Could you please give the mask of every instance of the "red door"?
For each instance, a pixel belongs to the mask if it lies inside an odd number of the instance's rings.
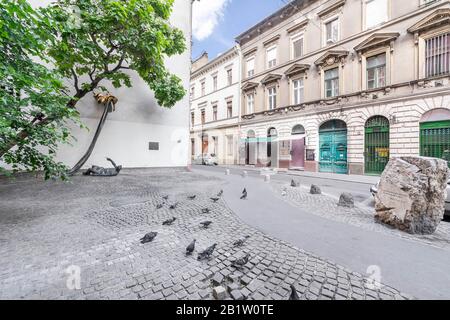
[[[304,166],[305,145],[305,138],[300,138],[302,139],[296,139],[291,141],[291,160],[290,167],[293,168],[303,168]]]

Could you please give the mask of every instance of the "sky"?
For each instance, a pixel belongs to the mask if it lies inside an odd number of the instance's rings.
[[[284,0],[200,0],[199,2],[195,1],[193,8],[193,43],[192,58],[195,59],[204,51],[208,52],[209,58],[213,59],[230,48],[235,45],[234,38],[280,8],[285,5]]]

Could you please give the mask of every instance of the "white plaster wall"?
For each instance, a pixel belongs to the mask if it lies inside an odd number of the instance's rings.
[[[188,92],[190,77],[190,60],[191,52],[190,48],[191,30],[191,1],[181,0],[176,0],[171,18],[172,24],[184,31],[187,49],[182,55],[171,57],[166,60],[166,65],[170,71],[182,79],[187,95],[171,109],[165,109],[157,105],[152,92],[145,83],[134,71],[130,72],[133,88],[125,88],[115,89],[107,82],[102,82],[119,101],[115,112],[110,113],[94,150],[84,167],[89,167],[93,164],[102,165],[110,165],[105,159],[106,155],[125,167],[156,167],[187,166],[189,159],[189,97]],[[103,106],[97,104],[92,95],[89,94],[78,103],[77,108],[81,114],[81,120],[90,130],[74,127],[72,131],[77,140],[73,142],[72,146],[62,145],[57,155],[57,160],[61,161],[70,166],[76,163],[86,150],[96,129],[97,124],[103,110]],[[31,4],[37,6],[47,5],[52,0],[30,0]],[[148,142],[159,142],[159,151],[149,151]]]

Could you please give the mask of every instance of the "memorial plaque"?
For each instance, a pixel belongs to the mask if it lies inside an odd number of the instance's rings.
[[[314,161],[315,159],[315,150],[313,149],[306,149],[306,160],[309,161]]]
[[[380,190],[378,194],[379,198],[386,207],[391,208],[392,214],[396,216],[399,220],[403,222],[406,216],[407,210],[410,210],[412,203],[411,199],[407,193],[394,185],[389,185],[385,184]]]
[[[159,150],[159,142],[149,142],[149,150]]]

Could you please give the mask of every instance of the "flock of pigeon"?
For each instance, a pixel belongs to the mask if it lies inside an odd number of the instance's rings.
[[[209,259],[213,253],[218,243],[214,243],[214,244],[207,248],[203,251],[198,254],[198,260]],[[146,234],[139,240],[143,244],[148,243],[153,241],[158,234],[157,232],[150,232]],[[250,255],[248,254],[242,258],[236,260],[232,262],[232,265],[237,268],[241,268],[247,263]],[[186,255],[190,255],[194,252],[195,248],[196,238],[186,247]],[[234,242],[232,246],[237,247],[243,246],[245,242],[250,236],[245,236],[245,237]],[[162,222],[162,226],[170,226],[176,221],[177,217],[173,217]],[[207,230],[213,221],[207,220],[200,223],[201,227]],[[209,198],[215,203],[220,200],[220,198],[223,194],[223,190],[219,190],[221,191],[214,197]],[[240,198],[243,200],[247,199],[247,192],[245,187]],[[179,203],[177,202],[170,205],[168,209],[175,210]],[[203,208],[202,213],[206,214],[211,212],[209,208]],[[156,208],[160,209],[164,206],[165,202],[157,204]],[[195,200],[197,195],[191,195],[187,197],[190,200]],[[170,196],[166,195],[162,197],[164,201],[168,200]]]
[[[209,259],[213,253],[218,243],[214,243],[214,244],[202,251],[198,255],[197,260]],[[242,268],[248,263],[250,256],[249,252],[243,257],[232,261],[231,265],[238,269]],[[152,242],[158,234],[157,232],[149,232],[143,236],[140,240],[142,244]],[[192,255],[195,249],[196,239],[193,240],[186,248],[186,255]],[[242,247],[250,236],[246,235],[245,237],[237,240],[233,243],[233,247]],[[291,292],[289,300],[299,300],[295,287],[291,284]],[[173,217],[162,222],[162,225],[166,226],[170,226],[176,221],[177,217]],[[218,201],[223,194],[223,190],[222,190],[214,197],[209,198],[215,203]],[[207,220],[199,223],[206,230],[212,223],[212,221]],[[248,195],[245,187],[240,198],[242,200],[246,200]],[[178,206],[178,202],[177,202],[169,206],[169,209],[173,210]],[[209,208],[203,208],[202,213],[206,214],[211,212]],[[197,195],[192,195],[187,197],[190,200],[195,200]],[[161,209],[165,203],[161,203],[156,206],[157,209]],[[168,201],[169,195],[163,196],[163,200]]]

